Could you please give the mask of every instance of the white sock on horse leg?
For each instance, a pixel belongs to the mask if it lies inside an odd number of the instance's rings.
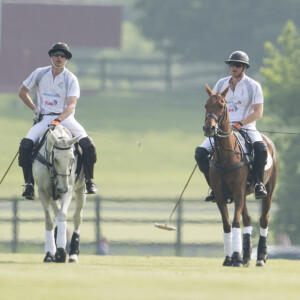
[[[251,226],[247,226],[245,227],[244,228],[244,234],[248,234],[252,235],[253,227]]]
[[[267,237],[268,235],[268,227],[265,229],[264,229],[260,227],[260,236]]]
[[[65,249],[67,242],[66,231],[67,227],[67,223],[65,222],[57,222],[57,241],[56,239],[57,248],[63,248]]]
[[[80,233],[80,229],[76,229],[78,230],[74,230],[74,234],[75,233],[79,235]]]
[[[241,231],[241,229],[239,228],[232,228],[232,242],[233,252],[237,252],[241,253],[242,249]]]
[[[232,235],[231,231],[230,233],[225,233],[224,231],[223,235],[224,251],[225,255],[231,257],[232,253]]]
[[[56,247],[54,237],[54,231],[52,230],[48,231],[47,229],[45,232],[45,253],[49,252],[54,255],[56,251]]]

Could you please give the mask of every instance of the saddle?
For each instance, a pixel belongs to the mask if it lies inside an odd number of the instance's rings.
[[[249,167],[249,172],[247,180],[247,190],[254,178],[253,169],[254,155],[254,151],[253,146],[249,137],[249,136],[246,131],[242,130],[239,130],[239,131],[234,128],[233,127],[233,132],[239,144],[240,148],[243,153],[245,158],[245,162]]]
[[[242,130],[239,130],[239,131],[234,128],[233,127],[233,132],[239,144],[242,151],[243,151],[249,165],[252,165],[254,160],[254,151],[253,146],[249,137],[249,136],[246,131]]]

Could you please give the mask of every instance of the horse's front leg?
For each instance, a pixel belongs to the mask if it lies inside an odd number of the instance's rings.
[[[223,266],[232,266],[232,258],[231,260],[232,252],[232,238],[231,227],[229,219],[228,208],[222,193],[218,194],[218,193],[217,189],[215,193],[216,198],[216,202],[218,206],[219,210],[221,214],[223,226],[223,239],[224,247],[225,259],[223,263]]]
[[[43,207],[45,216],[45,253],[46,255],[44,259],[44,262],[54,262],[55,260],[54,256],[56,251],[56,248],[54,236],[54,232],[53,227],[54,229],[54,225],[50,212],[50,197],[48,197],[44,191],[40,187],[38,190],[39,198]]]
[[[233,199],[235,204],[234,217],[232,224],[232,248],[233,252],[232,257],[232,262],[234,267],[240,267],[243,265],[242,256],[241,258],[242,246],[241,232],[240,223],[240,219],[243,209],[246,195],[243,191],[239,191],[235,193],[233,193]]]
[[[62,194],[61,205],[61,207],[58,213],[56,218],[57,232],[57,238],[56,240],[57,250],[55,254],[56,262],[60,263],[64,263],[66,260],[66,256],[67,254],[65,248],[66,248],[67,240],[67,214],[70,203],[72,199],[72,189],[70,188],[68,189],[71,190],[66,193]]]
[[[82,221],[82,217],[83,209],[84,206],[86,201],[85,188],[84,184],[78,189],[77,189],[75,193],[76,197],[76,204],[75,211],[73,216],[74,226],[74,230],[72,236],[70,245],[69,258],[69,262],[78,262],[79,249],[80,239],[80,231],[79,227]]]

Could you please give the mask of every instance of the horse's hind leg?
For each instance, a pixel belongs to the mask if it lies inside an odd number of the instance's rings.
[[[267,239],[268,233],[269,215],[269,211],[271,206],[272,198],[272,190],[270,193],[268,190],[268,197],[263,199],[262,200],[262,204],[261,206],[262,210],[260,220],[260,235],[257,250],[257,261],[256,266],[264,266],[265,263],[267,259]]]
[[[249,214],[246,202],[245,202],[242,213],[244,229],[243,240],[243,265],[245,266],[249,266],[251,261],[252,247],[251,237],[252,233],[251,218]]]
[[[79,249],[80,239],[80,232],[79,227],[82,221],[82,216],[83,208],[86,202],[85,187],[83,186],[80,188],[75,192],[76,196],[76,204],[75,211],[73,216],[74,226],[74,231],[72,235],[70,246],[69,257],[69,262],[78,262]]]

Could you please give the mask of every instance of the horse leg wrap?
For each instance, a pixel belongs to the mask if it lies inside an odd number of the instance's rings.
[[[82,150],[83,154],[83,161],[85,172],[85,174],[88,180],[91,179],[93,179],[94,175],[94,164],[96,163],[97,159],[96,149],[92,139],[90,137],[86,137],[79,140],[79,144]]]
[[[78,234],[75,232],[74,231],[71,239],[70,247],[69,256],[74,255],[74,254],[79,255],[79,242],[80,244],[79,234]]]
[[[52,230],[46,230],[45,233],[45,253],[50,252],[50,254],[55,254],[56,251],[56,247],[54,237],[54,231]]]
[[[19,159],[19,166],[21,166],[23,170],[23,172],[25,183],[33,183],[32,166],[31,157],[32,151],[34,147],[34,143],[31,139],[23,138],[21,141],[19,149],[19,156],[18,161]]]
[[[254,161],[254,166],[255,178],[256,182],[263,182],[264,176],[264,168],[267,162],[267,155],[268,157],[267,147],[266,143],[263,141],[258,141],[253,144],[254,154],[255,154]]]
[[[56,239],[57,248],[61,248],[65,249],[67,243],[66,234],[67,227],[67,223],[65,221],[63,222],[57,222],[57,241]]]
[[[224,252],[226,256],[231,257],[232,253],[232,232],[226,233],[224,231],[223,235],[224,251]]]
[[[260,235],[259,241],[257,249],[257,261],[263,260],[262,261],[266,262],[267,258],[267,245],[266,241],[267,237],[264,237]]]
[[[251,235],[247,233],[243,235],[243,265],[248,265],[251,259],[252,250]]]

